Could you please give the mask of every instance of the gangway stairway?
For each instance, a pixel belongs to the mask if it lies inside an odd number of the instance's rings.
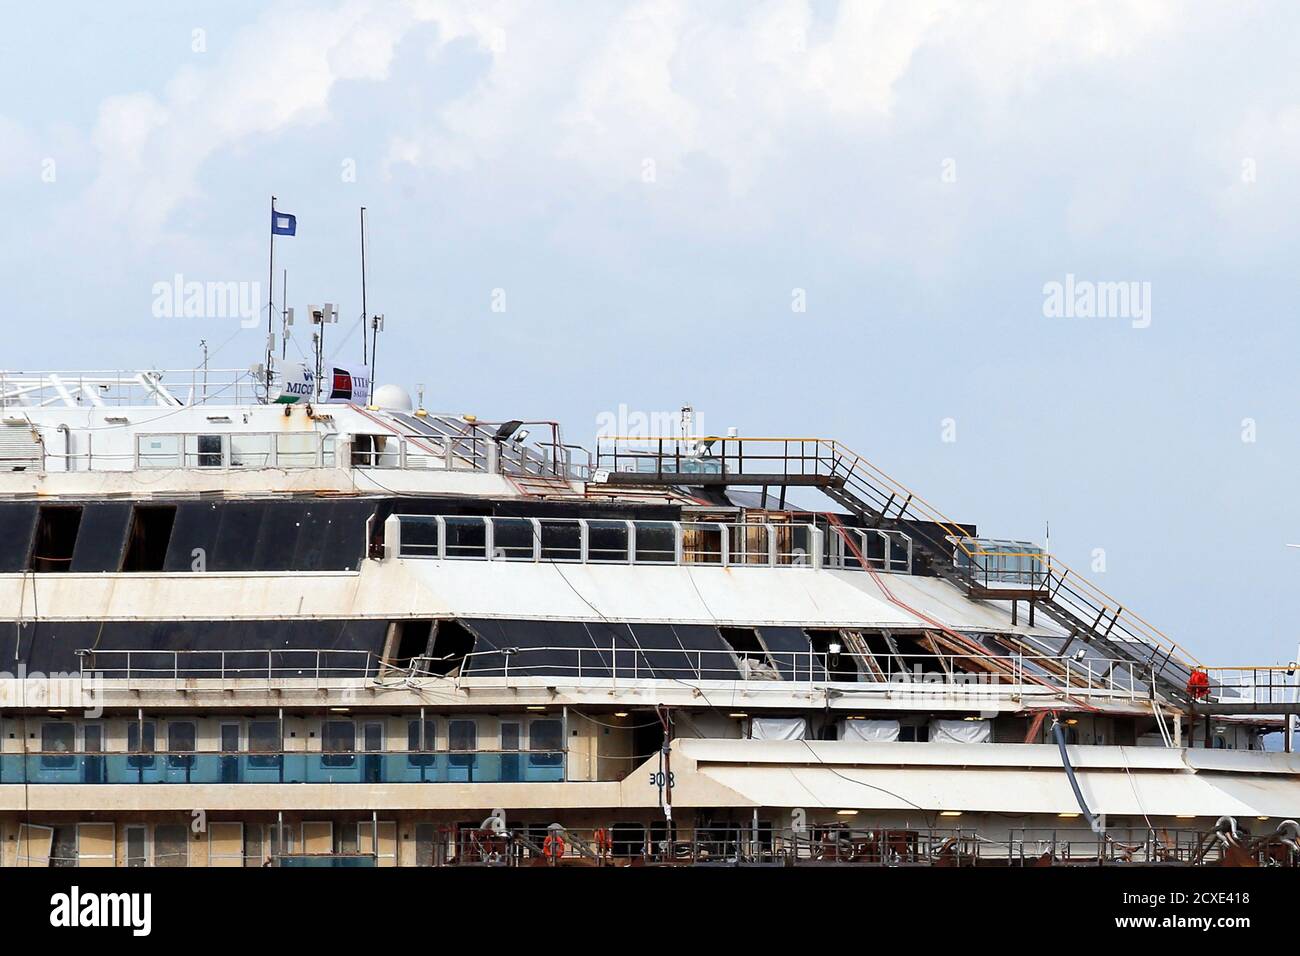
[[[1080,640],[1133,671],[1144,684],[1152,685],[1171,701],[1189,703],[1188,680],[1199,665],[1190,654],[1062,562],[1044,552],[1016,556],[1036,563],[1026,588],[991,587],[986,554],[974,540],[972,530],[954,522],[890,476],[837,441],[819,438],[750,438],[729,436],[690,439],[689,452],[711,485],[778,487],[793,487],[814,487],[858,518],[866,527],[902,531],[912,538],[919,565],[962,590],[972,601],[1011,602],[1013,616],[1017,601],[1026,601],[1065,631],[1066,640],[1057,653],[1064,656]],[[621,477],[629,484],[691,486],[698,477],[681,466],[688,456],[678,438],[613,438],[597,446],[597,467],[616,469],[632,460],[636,467]]]
[[[1167,639],[1153,641],[1149,625],[1132,615],[1122,622],[1124,607],[1106,600],[1099,590],[1088,586],[1089,594],[1077,589],[1073,583],[1084,581],[1063,564],[1044,553],[1042,567],[1030,588],[997,589],[977,580],[981,554],[971,548],[968,531],[930,507],[914,493],[898,485],[864,459],[833,442],[829,462],[830,474],[843,480],[822,486],[823,493],[874,528],[905,528],[935,574],[962,589],[974,600],[987,601],[1026,600],[1066,631],[1068,638],[1057,654],[1064,657],[1075,640],[1082,640],[1117,660],[1131,661],[1140,667],[1142,676],[1150,676],[1164,695],[1179,702],[1188,702],[1187,682],[1196,663],[1179,655],[1180,648]],[[956,551],[965,552],[969,566],[962,569],[954,559]]]

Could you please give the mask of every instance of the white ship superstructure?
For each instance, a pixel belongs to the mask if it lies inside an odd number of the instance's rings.
[[[1294,865],[1299,858],[1300,760],[1292,751],[1295,666],[1208,666],[1034,543],[996,540],[954,521],[834,439],[697,436],[601,438],[591,450],[566,443],[557,423],[429,412],[389,386],[371,404],[274,404],[249,372],[0,373],[0,846],[2,866],[577,865],[743,862],[989,865],[1133,861]],[[1282,729],[1282,751],[1264,751],[1264,734]]]

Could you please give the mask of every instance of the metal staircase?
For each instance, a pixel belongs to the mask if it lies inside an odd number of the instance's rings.
[[[1007,554],[984,551],[970,529],[957,523],[863,457],[834,440],[817,438],[697,438],[684,442],[676,438],[615,438],[603,439],[597,450],[597,468],[628,469],[627,483],[693,485],[698,474],[706,475],[712,485],[778,487],[793,486],[815,487],[859,519],[867,527],[905,531],[912,538],[919,570],[927,570],[960,588],[974,601],[1011,601],[1013,613],[1018,601],[1029,601],[1031,617],[1036,609],[1064,629],[1068,638],[1058,653],[1067,655],[1075,641],[1087,642],[1113,659],[1129,663],[1144,680],[1152,680],[1164,696],[1184,704],[1189,700],[1187,681],[1199,663],[1172,640],[1056,558],[1040,550],[1011,556],[1032,565],[1017,588],[1004,586],[992,568]]]

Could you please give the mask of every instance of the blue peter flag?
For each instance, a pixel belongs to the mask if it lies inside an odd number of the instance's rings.
[[[286,213],[273,210],[271,228],[272,235],[292,236],[296,235],[296,216]]]

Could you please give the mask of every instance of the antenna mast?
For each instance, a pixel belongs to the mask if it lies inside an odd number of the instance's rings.
[[[362,206],[360,210],[360,237],[362,314],[361,318],[363,353],[363,366],[368,365],[368,357],[366,337],[367,325],[366,274],[366,225],[365,221],[366,207]]]

